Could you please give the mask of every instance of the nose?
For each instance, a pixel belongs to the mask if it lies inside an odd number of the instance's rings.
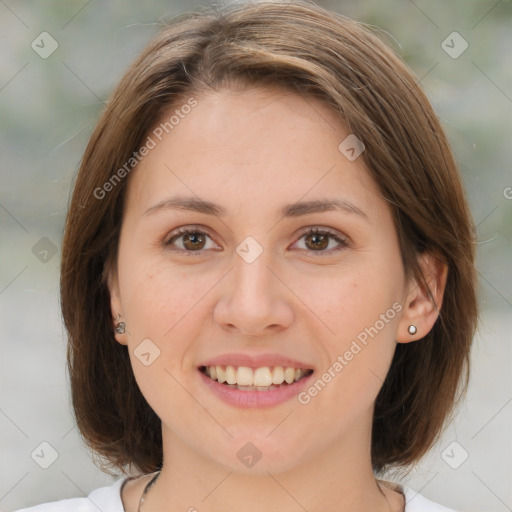
[[[294,314],[291,302],[290,292],[273,272],[272,263],[265,251],[252,263],[245,262],[238,254],[234,254],[234,268],[226,278],[220,291],[220,296],[214,308],[214,321],[224,329],[238,332],[245,335],[260,336],[278,332],[290,326],[293,322]]]

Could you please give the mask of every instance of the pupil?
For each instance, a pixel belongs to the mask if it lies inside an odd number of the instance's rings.
[[[308,241],[313,243],[313,247],[311,248],[316,249],[325,249],[328,245],[328,236],[324,234],[313,233],[315,234],[308,235],[306,239],[306,243],[308,246]]]
[[[204,235],[197,233],[189,233],[184,236],[184,246],[188,249],[196,250],[201,249],[204,245],[205,239]]]

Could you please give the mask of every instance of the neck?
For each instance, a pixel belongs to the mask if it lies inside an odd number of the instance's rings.
[[[291,468],[274,471],[263,463],[264,457],[250,470],[243,472],[219,464],[183,443],[164,427],[163,432],[164,462],[160,476],[146,496],[143,510],[180,510],[210,512],[221,510],[228,512],[243,510],[279,510],[283,512],[295,512],[300,509],[316,512],[329,510],[359,512],[402,510],[403,502],[397,493],[377,484],[371,466],[370,451],[361,452],[361,440],[348,439],[333,446],[329,446],[313,459],[303,460]]]

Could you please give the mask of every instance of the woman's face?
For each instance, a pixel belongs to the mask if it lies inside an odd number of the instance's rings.
[[[167,134],[161,127],[150,134],[155,144],[130,177],[120,240],[117,271],[111,282],[112,315],[122,314],[127,334],[116,336],[120,343],[127,344],[135,377],[145,398],[163,422],[164,450],[186,447],[191,453],[236,471],[282,471],[337,451],[346,455],[369,449],[373,404],[390,365],[399,333],[406,328],[403,310],[408,290],[391,212],[368,173],[352,137],[339,147],[350,134],[329,107],[317,100],[278,89],[258,88],[235,92],[225,90],[195,97],[194,108],[174,107],[164,121],[180,110]]]

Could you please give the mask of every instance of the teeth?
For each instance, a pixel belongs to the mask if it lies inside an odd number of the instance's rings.
[[[236,385],[237,389],[242,390],[252,391],[256,389],[255,386],[251,385]]]
[[[284,372],[283,368],[279,366],[280,367],[275,367],[273,373],[273,384],[278,385],[282,384],[284,381]]]
[[[219,383],[224,383],[226,380],[225,375],[225,371],[222,367],[218,366],[216,366],[215,369],[216,369],[217,379]]]
[[[236,380],[238,385],[241,386],[252,386],[253,384],[253,372],[250,368],[242,366],[238,368],[236,375]]]
[[[230,365],[226,366],[214,366],[204,367],[204,373],[214,380],[216,380],[220,383],[225,383],[234,388],[249,390],[267,391],[284,383],[291,384],[310,374],[312,370],[298,369],[287,367],[277,366],[272,369],[268,367],[262,367],[254,369],[242,366],[238,367]]]
[[[289,384],[293,383],[295,379],[295,372],[294,368],[288,367],[284,372],[285,381]]]
[[[227,366],[226,369],[225,376],[227,384],[237,384],[237,378],[236,371],[233,366]]]
[[[272,385],[273,379],[273,375],[268,367],[261,367],[263,368],[258,368],[254,371],[253,384],[258,387],[266,387]]]

